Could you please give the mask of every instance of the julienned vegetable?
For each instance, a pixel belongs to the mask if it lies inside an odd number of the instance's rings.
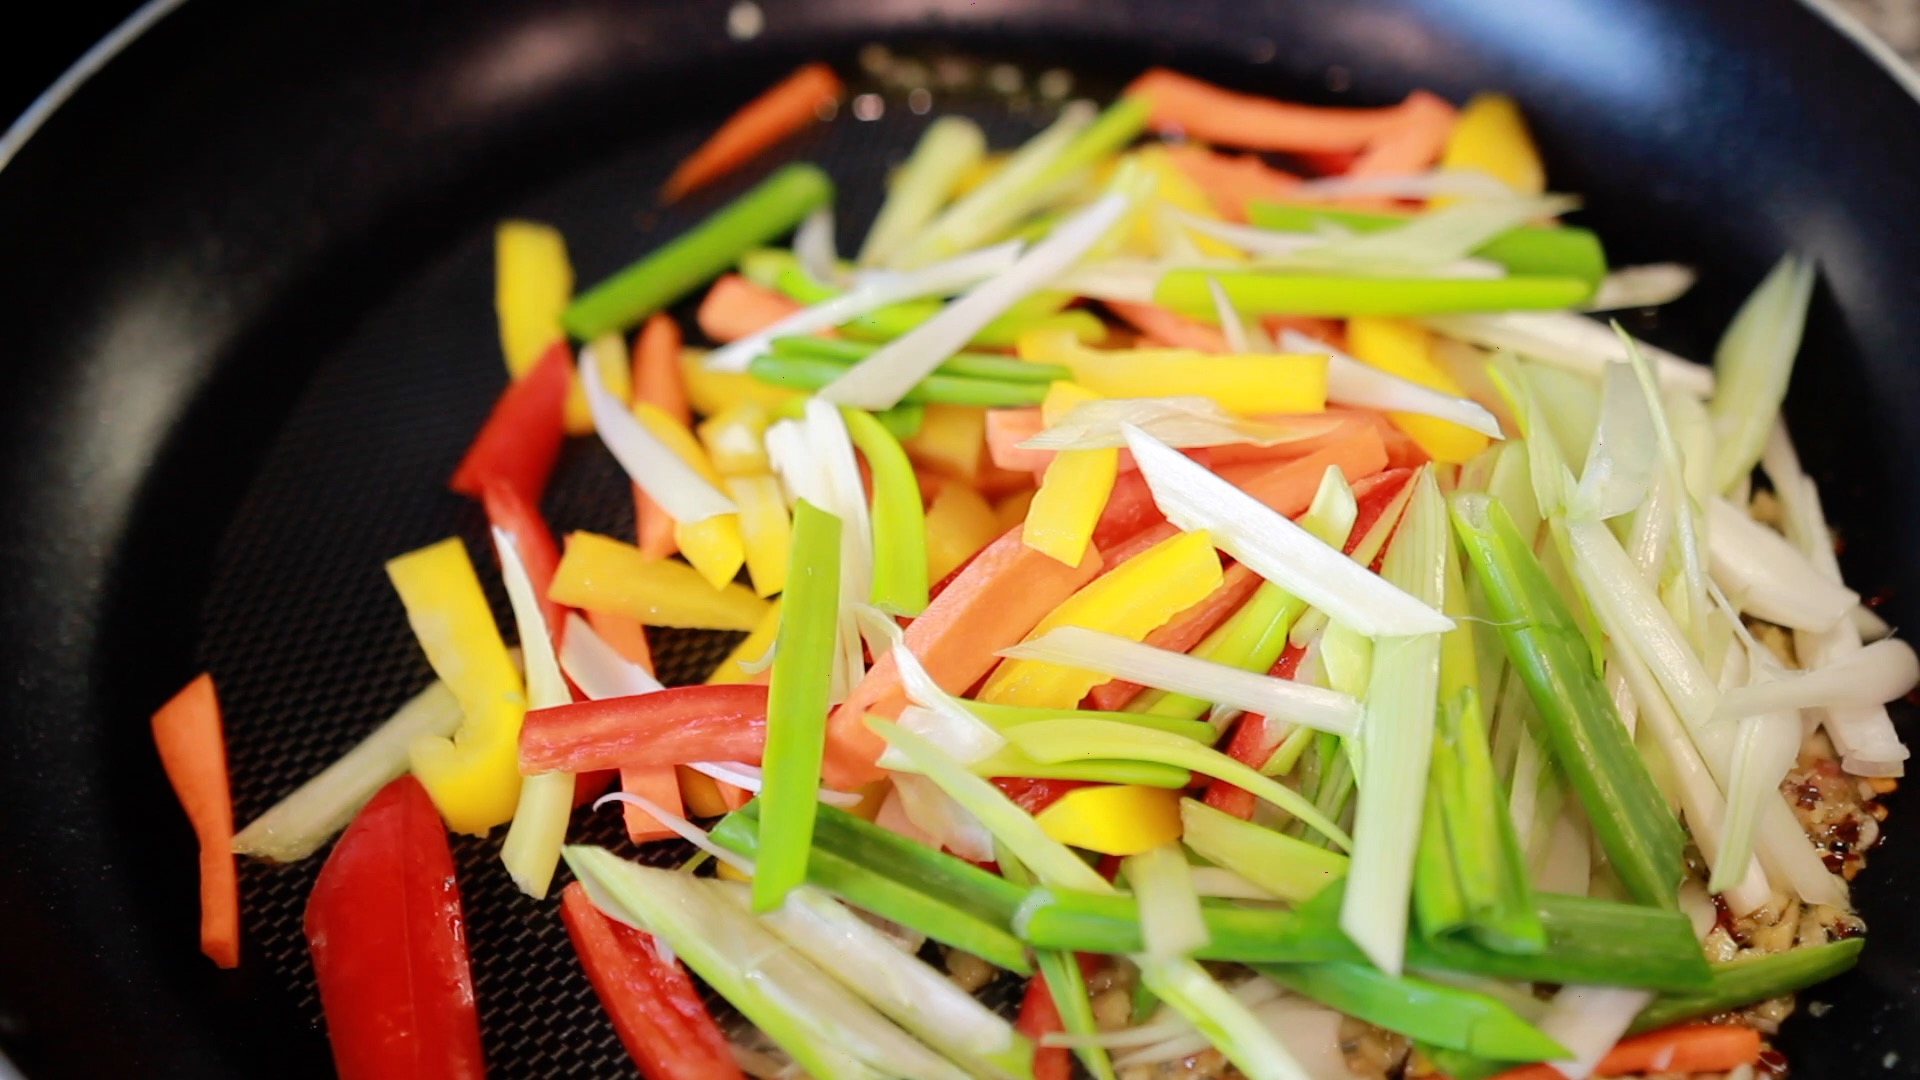
[[[508,650],[463,541],[450,538],[388,564],[435,683],[333,767],[233,836],[209,683],[156,714],[155,738],[201,844],[204,948],[231,964],[238,928],[230,851],[287,861],[312,853],[366,802],[324,869],[308,915],[317,973],[343,1074],[385,1075],[375,1023],[395,1023],[460,1073],[478,1070],[478,1038],[445,828],[481,835],[512,819],[499,855],[529,905],[546,897],[564,851],[563,919],[624,1043],[647,1076],[1057,1077],[1078,1065],[1101,1080],[1214,1052],[1247,1078],[1339,1075],[1353,1022],[1392,1031],[1389,1069],[1424,1078],[1740,1069],[1763,1052],[1756,1026],[1690,1023],[1802,988],[1851,966],[1862,945],[1845,886],[1869,844],[1810,835],[1777,793],[1784,779],[1836,837],[1869,835],[1906,756],[1883,706],[1920,682],[1920,662],[1841,584],[1818,494],[1778,420],[1815,271],[1790,255],[1741,308],[1708,369],[1615,333],[1579,308],[1670,301],[1693,279],[1683,266],[1611,271],[1595,234],[1557,220],[1578,202],[1550,191],[1516,104],[1493,94],[1456,108],[1423,91],[1384,109],[1319,108],[1268,101],[1156,69],[1105,109],[1071,101],[1004,157],[968,119],[931,120],[851,264],[835,253],[832,182],[815,165],[785,164],[701,223],[575,298],[565,238],[536,222],[501,227],[496,302],[510,383],[457,468],[451,487],[482,502],[523,651]],[[669,198],[750,163],[840,89],[830,69],[810,64],[744,108],[668,181]],[[635,538],[549,528],[542,499],[568,433],[593,434],[634,487]],[[701,853],[678,871],[567,842],[582,803],[618,776],[631,839],[676,837]],[[702,685],[660,686],[647,633],[668,628],[745,634]],[[1027,981],[1016,1025],[983,1007],[919,957],[931,941],[959,973],[985,964]],[[765,1036],[729,1040],[692,977]],[[718,349],[686,344],[671,305],[705,287],[694,324]],[[1320,176],[1299,177],[1237,151],[1287,151]],[[1141,140],[1147,128],[1210,143]]]

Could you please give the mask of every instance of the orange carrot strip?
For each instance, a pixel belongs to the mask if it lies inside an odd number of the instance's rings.
[[[1304,427],[1312,424],[1318,431],[1290,441],[1269,446],[1250,444],[1228,444],[1208,448],[1211,466],[1216,470],[1250,462],[1276,462],[1294,460],[1356,438],[1366,441],[1363,431],[1380,431],[1374,416],[1354,410],[1329,408],[1325,413],[1300,416],[1276,415],[1255,418],[1282,425],[1294,424]]]
[[[1206,597],[1147,634],[1143,640],[1146,644],[1178,652],[1188,652],[1246,602],[1262,580],[1244,564],[1236,564],[1226,568],[1221,585]],[[1140,684],[1116,679],[1094,687],[1087,695],[1093,709],[1118,712],[1146,688]]]
[[[685,816],[678,774],[671,764],[620,768],[620,787],[624,791],[639,795],[677,816]],[[623,808],[625,826],[632,841],[637,843],[678,835],[642,807],[626,803]]]
[[[1399,124],[1403,117],[1403,107],[1361,108],[1322,107],[1288,103],[1236,92],[1161,67],[1144,72],[1126,89],[1127,96],[1144,96],[1151,104],[1149,126],[1158,132],[1177,131],[1197,140],[1260,150],[1307,152],[1359,150]]]
[[[1261,316],[1260,323],[1270,336],[1276,338],[1285,330],[1293,330],[1344,350],[1346,344],[1344,324],[1341,320],[1310,316],[1283,314]]]
[[[1345,174],[1355,177],[1412,173],[1427,170],[1441,157],[1458,113],[1451,104],[1425,91],[1415,91],[1399,106],[1400,116],[1389,129],[1378,134]]]
[[[1170,347],[1195,349],[1210,353],[1224,353],[1228,351],[1225,337],[1217,327],[1185,316],[1160,306],[1148,303],[1107,301],[1106,305],[1113,313],[1132,326],[1151,343]]]
[[[152,715],[152,733],[164,771],[192,825],[199,847],[202,951],[222,969],[239,966],[239,897],[234,855],[231,848],[234,826],[225,745],[219,704],[211,675],[202,673]]]
[[[718,278],[703,299],[696,313],[696,323],[707,337],[717,342],[730,342],[757,332],[801,309],[802,305],[778,292],[759,285],[738,274],[729,273]]]
[[[1600,1060],[1593,1072],[1598,1076],[1613,1076],[1644,1073],[1685,1074],[1726,1071],[1758,1061],[1761,1048],[1760,1032],[1747,1026],[1722,1024],[1683,1024],[1622,1040]],[[1530,1065],[1500,1073],[1494,1080],[1554,1080],[1562,1074],[1547,1064]]]
[[[643,626],[637,619],[589,609],[584,612],[592,629],[623,658],[642,667],[650,673],[655,670],[649,643]]]
[[[739,109],[676,169],[661,190],[661,201],[669,203],[741,166],[772,145],[815,120],[822,105],[838,98],[845,86],[826,64],[807,63]]]
[[[1167,156],[1181,172],[1205,193],[1218,211],[1229,220],[1242,222],[1246,221],[1246,205],[1251,200],[1284,200],[1292,196],[1300,178],[1290,173],[1274,168],[1252,155],[1227,155],[1193,144],[1185,144],[1169,148]]]
[[[985,548],[954,577],[905,632],[905,642],[938,684],[953,693],[963,693],[998,663],[997,651],[1019,642],[1039,621],[1100,572],[1106,560],[1092,544],[1078,566],[1072,568],[1024,545],[1020,528],[1013,528]],[[895,661],[888,655],[877,662],[830,718],[825,773],[829,785],[848,791],[883,775],[873,764],[885,744],[863,722],[867,712],[896,717],[907,702]]]
[[[648,320],[635,341],[632,361],[634,400],[656,405],[683,424],[691,423],[691,412],[679,358],[682,341],[678,326],[670,316],[658,312]],[[637,545],[646,556],[664,559],[677,550],[674,521],[639,485],[632,485]]]

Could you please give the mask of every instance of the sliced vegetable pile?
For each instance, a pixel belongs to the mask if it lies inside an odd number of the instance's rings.
[[[1595,235],[1565,223],[1514,103],[1490,94],[1456,108],[1425,92],[1385,109],[1320,108],[1245,96],[1157,69],[1104,110],[1076,101],[1022,147],[1001,154],[963,117],[929,121],[853,262],[834,253],[833,182],[812,164],[787,165],[638,263],[576,294],[563,238],[543,224],[503,223],[497,242],[500,334],[512,378],[451,482],[484,504],[520,647],[510,649],[458,538],[395,557],[386,568],[437,680],[342,760],[231,838],[232,851],[281,861],[308,857],[343,827],[309,907],[306,927],[342,1075],[386,1075],[421,1053],[478,1076],[478,1031],[446,831],[503,835],[501,860],[524,893],[546,898],[569,868],[558,910],[623,1041],[646,1076],[1001,1077],[1132,1076],[1161,1064],[1253,1077],[1751,1074],[1781,1011],[1744,1011],[1847,969],[1863,945],[1846,889],[1906,756],[1884,705],[1914,688],[1920,663],[1841,581],[1819,496],[1779,418],[1815,271],[1789,255],[1738,311],[1708,369],[1650,347],[1584,312],[1665,303],[1691,282],[1678,266],[1610,269]],[[205,678],[155,716],[155,736],[204,846],[205,950],[232,965],[238,938],[218,710]],[[564,438],[594,433],[633,481],[636,540],[577,532],[557,541],[538,508]],[[674,175],[666,196],[682,198],[811,119],[839,82],[811,65],[752,104]],[[699,850],[677,871],[566,842],[574,808],[615,782],[632,841],[681,838]],[[655,626],[746,633],[705,685],[664,687],[653,677],[646,633]],[[993,1013],[931,962],[1028,980],[1015,1022]],[[722,1031],[689,972],[758,1029]],[[696,293],[699,348],[665,309]]]

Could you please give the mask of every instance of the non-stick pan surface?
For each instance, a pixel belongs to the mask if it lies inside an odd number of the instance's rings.
[[[90,81],[0,174],[0,553],[0,1044],[29,1076],[305,1076],[329,1071],[297,919],[316,865],[244,870],[244,967],[220,974],[195,952],[192,840],[151,754],[144,717],[194,671],[210,666],[224,690],[238,815],[247,819],[342,749],[427,677],[379,567],[385,557],[454,532],[479,540],[480,517],[442,483],[502,381],[491,326],[489,228],[508,213],[549,219],[564,227],[583,281],[618,267],[730,193],[658,213],[649,196],[676,158],[749,93],[804,58],[827,58],[852,75],[862,43],[1072,69],[1086,91],[1107,91],[1148,62],[1171,63],[1233,85],[1332,102],[1379,103],[1423,85],[1455,99],[1489,86],[1516,92],[1534,120],[1558,187],[1583,193],[1618,262],[1681,258],[1704,267],[1700,290],[1646,329],[1657,341],[1703,357],[1738,298],[1783,248],[1812,252],[1824,274],[1790,415],[1844,533],[1847,569],[1909,624],[1917,577],[1920,370],[1908,354],[1920,328],[1920,104],[1812,13],[1786,0],[1387,0],[1106,0],[768,3],[764,31],[744,43],[727,34],[728,3],[591,0],[251,4],[192,0]],[[486,844],[459,846],[490,1063],[498,1076],[618,1076],[629,1072],[547,905],[514,895]],[[1920,955],[1908,917],[1920,868],[1900,799],[1889,834],[1857,891],[1872,933],[1860,971],[1810,996],[1834,1007],[1788,1026],[1797,1077],[1916,1075]],[[879,198],[875,179],[926,123],[893,95],[883,119],[825,124],[782,152],[819,159],[842,183],[843,244],[854,239]],[[547,510],[558,527],[623,528],[621,486],[603,452],[574,445]],[[1008,143],[1044,118],[935,86],[935,109],[972,108]],[[712,642],[682,641],[662,650],[683,677],[711,658]]]

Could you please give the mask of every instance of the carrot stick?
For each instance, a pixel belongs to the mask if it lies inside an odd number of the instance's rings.
[[[1209,353],[1224,353],[1228,351],[1225,337],[1218,328],[1151,303],[1107,301],[1106,305],[1113,313],[1132,326],[1150,343],[1179,348],[1190,348]]]
[[[234,829],[226,754],[219,704],[211,675],[202,673],[152,715],[153,739],[166,775],[188,817],[198,840],[201,913],[201,948],[221,968],[235,968],[239,962],[239,903],[237,877],[231,845]]]
[[[681,337],[678,326],[670,316],[657,312],[646,323],[635,341],[632,363],[634,399],[656,405],[683,424],[691,423],[691,411],[679,360]],[[635,512],[637,547],[650,558],[665,558],[677,550],[673,519],[637,485],[631,485]]]
[[[757,332],[799,310],[803,306],[778,292],[758,285],[740,275],[729,273],[718,278],[703,299],[696,313],[696,323],[707,337],[717,342],[730,342]]]
[[[1219,212],[1231,221],[1246,221],[1246,205],[1251,200],[1283,200],[1294,194],[1293,189],[1300,181],[1298,177],[1270,166],[1253,155],[1227,155],[1193,144],[1185,144],[1167,149],[1168,157],[1178,169],[1206,194]]]
[[[838,76],[823,63],[807,63],[739,109],[676,169],[662,188],[661,201],[669,203],[741,166],[761,152],[816,119],[821,106],[837,98],[844,88]]]
[[[1601,1077],[1645,1073],[1677,1074],[1718,1073],[1758,1061],[1762,1042],[1758,1031],[1747,1026],[1720,1024],[1684,1024],[1622,1040],[1599,1061],[1593,1073]],[[1550,1065],[1536,1064],[1502,1072],[1493,1080],[1557,1080],[1562,1074]]]
[[[1364,431],[1381,431],[1372,413],[1331,407],[1323,413],[1300,415],[1277,414],[1258,417],[1262,421],[1305,428],[1313,433],[1285,442],[1267,446],[1248,443],[1220,445],[1208,448],[1210,464],[1215,471],[1250,462],[1271,463],[1298,459],[1331,446],[1337,446],[1356,438],[1368,443]]]
[[[619,770],[621,790],[643,797],[677,816],[685,815],[679,778],[674,764],[623,767]],[[664,825],[643,808],[629,803],[623,806],[624,823],[630,839],[637,843],[676,835],[672,829]]]
[[[650,673],[655,670],[649,643],[643,625],[633,618],[588,609],[585,614],[592,629],[623,658],[642,667]]]
[[[1020,528],[1014,528],[989,545],[965,566],[905,631],[905,643],[939,685],[954,693],[963,693],[998,663],[997,651],[1019,642],[1039,621],[1100,572],[1106,560],[1091,544],[1078,567],[1070,567],[1024,545]],[[894,659],[889,655],[879,659],[829,719],[826,774],[828,784],[846,791],[882,776],[874,764],[884,744],[863,722],[867,712],[896,717],[907,701]]]
[[[1260,317],[1260,323],[1269,335],[1277,339],[1283,330],[1294,330],[1343,350],[1346,344],[1344,322],[1340,320],[1311,316],[1284,314],[1270,314]]]
[[[1441,157],[1458,113],[1451,104],[1425,91],[1415,91],[1398,107],[1401,115],[1388,130],[1379,133],[1345,174],[1354,177],[1403,174],[1424,171]]]
[[[1359,150],[1402,122],[1405,107],[1359,108],[1324,107],[1287,103],[1232,91],[1161,67],[1144,72],[1124,91],[1128,96],[1141,95],[1151,103],[1149,126],[1158,132],[1183,132],[1192,139],[1259,150],[1306,152]]]
[[[1178,652],[1188,652],[1242,605],[1262,581],[1250,568],[1236,563],[1224,572],[1222,584],[1206,597],[1147,634],[1143,640],[1146,644]],[[1107,711],[1120,711],[1146,688],[1140,684],[1116,679],[1094,687],[1088,694],[1092,708]]]

